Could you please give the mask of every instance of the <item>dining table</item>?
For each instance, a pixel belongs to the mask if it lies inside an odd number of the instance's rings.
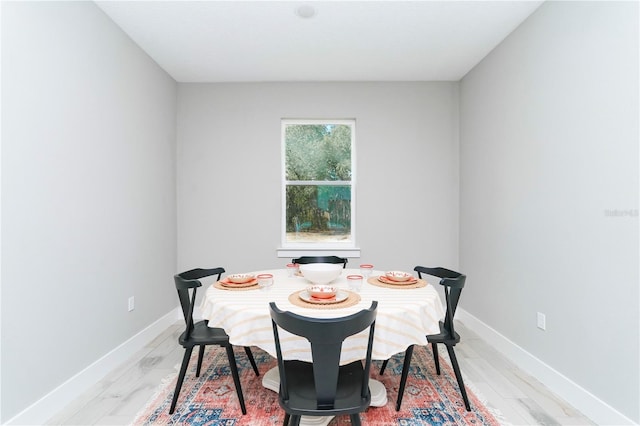
[[[314,318],[332,318],[346,316],[370,307],[372,301],[378,301],[372,356],[372,360],[385,360],[413,345],[427,345],[426,335],[439,333],[439,321],[444,318],[445,313],[441,299],[433,284],[413,276],[410,282],[397,283],[386,278],[385,271],[372,270],[368,277],[364,277],[362,285],[358,291],[349,288],[347,276],[360,275],[360,269],[343,269],[339,277],[329,284],[338,288],[339,298],[327,302],[312,300],[308,297],[307,287],[312,284],[298,272],[285,268],[242,272],[255,276],[268,273],[274,276],[270,287],[260,287],[255,279],[243,285],[235,284],[224,278],[211,284],[206,290],[201,305],[202,316],[210,326],[223,328],[229,336],[230,343],[239,346],[257,346],[276,358],[276,352],[269,303],[274,301],[279,309]],[[280,336],[284,358],[312,362],[310,344],[302,337],[293,335],[282,330]],[[367,329],[344,340],[340,363],[344,364],[365,358],[369,330]],[[386,390],[381,382],[371,379],[370,386],[372,397],[371,406],[383,406],[387,403]],[[279,392],[279,377],[276,367],[263,375],[263,387]],[[326,418],[303,418],[302,425],[323,425],[329,423]]]

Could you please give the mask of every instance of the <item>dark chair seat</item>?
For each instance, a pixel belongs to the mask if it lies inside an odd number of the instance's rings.
[[[446,328],[444,321],[439,321],[440,333],[436,334],[428,335],[426,336],[429,343],[443,343],[447,342],[456,344],[460,342],[460,335],[454,331],[454,335],[452,337],[450,333]]]
[[[188,337],[186,331],[180,335],[178,341],[183,346],[192,344],[194,342],[207,342],[207,344],[217,344],[224,345],[229,344],[229,337],[223,329],[219,328],[212,328],[208,326],[206,321],[200,321],[195,323],[191,332]]]
[[[289,396],[288,407],[291,414],[314,416],[326,416],[326,410],[318,407],[317,396],[313,380],[309,380],[313,375],[313,364],[301,361],[285,361],[285,373],[288,378]],[[363,377],[363,366],[361,360],[339,367],[336,397],[333,409],[337,410],[344,414],[351,414],[361,412],[363,404],[370,404],[370,398],[363,398],[361,392]]]

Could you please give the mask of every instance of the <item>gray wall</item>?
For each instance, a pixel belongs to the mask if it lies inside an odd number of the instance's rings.
[[[547,2],[461,81],[460,137],[461,169],[460,265],[470,278],[461,303],[463,308],[532,354],[638,423],[639,419],[638,264],[638,157],[638,2]],[[536,312],[546,313],[547,331],[536,329]],[[612,216],[615,209],[630,215]]]
[[[288,259],[277,259],[276,250],[280,244],[281,205],[280,188],[281,162],[280,131],[281,118],[356,118],[357,185],[357,244],[362,250],[360,259],[352,259],[350,265],[356,266],[361,261],[371,263],[382,269],[391,268],[410,270],[417,264],[440,264],[456,268],[458,261],[458,150],[457,131],[458,83],[257,83],[253,84],[180,84],[178,100],[178,267],[184,269],[199,266],[224,266],[229,273],[284,266]]]
[[[170,284],[176,261],[175,132],[176,84],[114,25],[92,2],[2,2],[2,291],[1,322],[2,422],[7,420],[177,306]],[[127,313],[127,297],[136,296],[136,310]]]

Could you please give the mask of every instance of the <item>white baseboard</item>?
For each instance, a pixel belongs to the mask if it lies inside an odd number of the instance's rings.
[[[520,368],[537,379],[552,391],[597,424],[602,425],[636,425],[636,423],[594,395],[525,350],[504,336],[463,309],[459,307],[456,312],[456,319],[462,322],[468,328],[494,347]]]
[[[7,425],[30,425],[43,424],[96,383],[103,378],[110,372],[121,365],[152,340],[182,317],[182,310],[177,307],[93,363],[6,422]]]

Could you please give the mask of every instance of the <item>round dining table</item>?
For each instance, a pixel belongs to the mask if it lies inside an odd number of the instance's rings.
[[[225,279],[210,285],[207,289],[201,305],[202,318],[209,321],[209,326],[223,328],[229,336],[230,343],[239,346],[257,346],[276,358],[276,354],[269,303],[274,301],[279,309],[314,318],[329,318],[346,316],[370,307],[372,301],[378,301],[372,356],[373,360],[384,360],[407,349],[411,345],[427,345],[426,335],[439,333],[439,321],[443,319],[445,312],[439,295],[432,283],[421,280],[412,285],[391,285],[384,277],[384,272],[373,270],[358,292],[348,289],[347,276],[360,274],[360,269],[344,269],[339,277],[329,284],[337,287],[342,299],[349,299],[338,303],[310,303],[305,290],[311,283],[297,273],[282,269],[245,272],[252,275],[273,274],[273,284],[266,289],[256,285],[246,287],[242,286],[225,285]],[[311,349],[307,340],[280,330],[283,358],[311,362]],[[342,364],[365,358],[369,328],[344,340],[341,360]],[[386,405],[386,391],[380,382],[371,379],[372,406]],[[279,379],[276,367],[264,375],[263,386],[278,392]],[[327,424],[315,419],[306,419],[303,424]]]

